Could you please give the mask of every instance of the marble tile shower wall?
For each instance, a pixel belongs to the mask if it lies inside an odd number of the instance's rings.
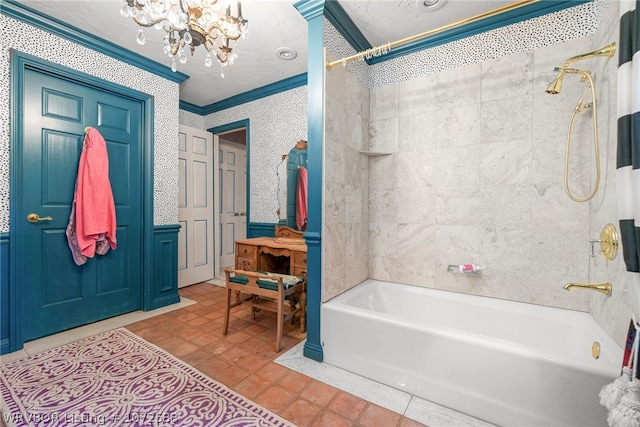
[[[362,153],[368,146],[369,116],[370,112],[369,99],[369,89],[353,74],[345,68],[337,67],[326,75],[325,123],[324,190],[323,264],[323,302],[328,300],[365,280],[368,272],[368,157]]]
[[[585,282],[589,280],[589,224],[591,212],[587,205],[572,202],[564,193],[563,178],[565,140],[571,111],[585,86],[566,81],[562,94],[554,96],[545,94],[545,87],[553,77],[553,68],[570,56],[592,50],[593,37],[586,37],[546,48],[532,50],[370,89],[370,150],[390,154],[371,158],[369,164],[369,276],[373,278],[578,310],[588,311],[589,292],[567,292],[561,287],[569,281]],[[592,157],[588,140],[590,122],[581,117],[575,124],[576,144],[571,171],[572,182],[579,194],[586,191]],[[448,273],[447,265],[473,263],[487,267],[480,275],[470,276]],[[608,109],[599,120],[609,121]]]

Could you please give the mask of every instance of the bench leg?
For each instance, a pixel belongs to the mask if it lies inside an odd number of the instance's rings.
[[[306,312],[307,296],[306,289],[303,288],[302,292],[300,294],[300,312],[301,310],[300,319],[301,323],[300,324],[300,331],[303,333],[307,332],[306,331]]]
[[[277,305],[278,305],[277,316],[277,328],[276,345],[276,349],[275,347],[276,352],[280,352],[281,348],[281,342],[283,334],[283,327],[285,314],[284,311],[284,303],[283,298],[278,298]]]
[[[226,295],[225,316],[223,330],[223,335],[227,335],[230,315],[231,303],[231,289],[227,289]]]

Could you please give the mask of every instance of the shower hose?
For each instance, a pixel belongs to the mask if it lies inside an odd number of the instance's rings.
[[[566,145],[564,177],[564,184],[565,190],[570,199],[577,202],[585,202],[591,199],[596,193],[599,187],[600,181],[600,153],[598,136],[596,99],[593,79],[588,71],[575,70],[583,75],[582,81],[588,80],[589,83],[574,109],[570,122]],[[571,138],[575,118],[579,112],[591,107],[592,113],[594,144],[596,167],[596,175],[594,187],[586,197],[581,198],[574,195],[569,186],[569,162]],[[584,99],[590,91],[592,99],[590,103],[584,103]]]

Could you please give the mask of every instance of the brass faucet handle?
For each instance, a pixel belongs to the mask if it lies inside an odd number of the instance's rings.
[[[604,226],[601,232],[600,237],[600,244],[602,253],[604,257],[608,260],[612,260],[616,257],[618,250],[619,243],[618,234],[617,230],[613,224],[609,223]]]

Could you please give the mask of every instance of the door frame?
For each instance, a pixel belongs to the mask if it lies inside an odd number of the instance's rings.
[[[25,291],[17,282],[18,267],[24,268],[28,260],[16,260],[17,249],[18,227],[17,209],[23,201],[18,180],[21,176],[23,160],[22,134],[23,118],[21,101],[24,85],[24,72],[29,70],[41,73],[140,102],[143,110],[141,127],[142,135],[141,141],[142,201],[142,243],[140,264],[142,281],[141,286],[141,308],[147,311],[152,305],[153,243],[153,184],[154,180],[153,167],[153,100],[152,96],[52,62],[15,50],[11,50],[10,93],[11,108],[10,127],[10,206],[9,215],[10,221],[9,292],[9,352],[21,349],[24,345],[21,322],[23,317],[22,306]]]
[[[214,168],[216,172],[219,168],[219,135],[241,129],[246,129],[245,137],[246,155],[246,180],[245,184],[246,190],[246,221],[245,234],[248,238],[248,233],[250,221],[250,160],[250,122],[249,118],[206,129],[213,134],[214,156]],[[213,189],[214,193],[214,223],[217,228],[214,234],[214,245],[215,259],[214,276],[218,278],[218,268],[221,258],[220,253],[221,251],[219,239],[220,213],[220,192],[218,180],[219,180],[218,173],[215,173]]]

